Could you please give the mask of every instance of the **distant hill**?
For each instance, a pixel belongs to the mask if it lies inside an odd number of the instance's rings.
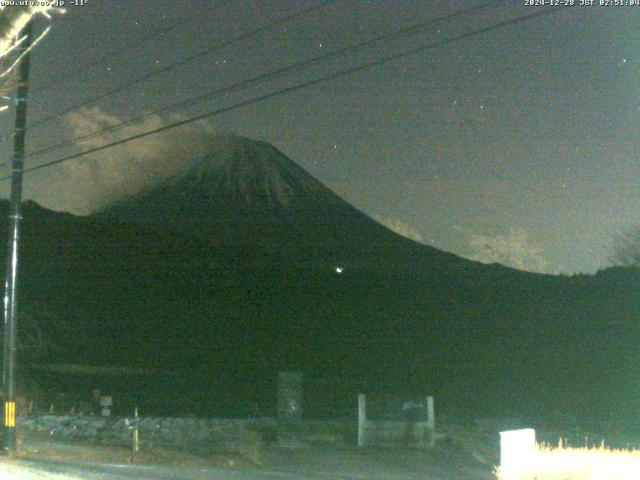
[[[396,235],[345,202],[269,144],[228,136],[212,147],[210,153],[186,173],[85,218],[52,212],[31,203],[25,204],[20,301],[21,361],[33,382],[50,388],[88,389],[101,382],[149,410],[177,409],[204,413],[244,414],[259,404],[262,410],[272,408],[275,372],[284,369],[301,369],[309,379],[334,379],[331,389],[349,405],[358,391],[421,391],[435,394],[441,408],[510,415],[520,412],[561,411],[622,413],[639,400],[638,333],[640,273],[635,269],[612,269],[590,276],[566,277],[526,273],[503,267],[472,262]],[[167,375],[138,381],[44,376],[47,364],[90,364],[166,371]],[[6,216],[7,204],[2,202],[0,214]]]

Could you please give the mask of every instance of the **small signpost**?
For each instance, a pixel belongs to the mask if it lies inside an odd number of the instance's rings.
[[[102,396],[100,399],[100,406],[102,407],[101,414],[102,416],[106,417],[110,416],[111,412],[111,408],[113,404],[113,398],[110,396]]]

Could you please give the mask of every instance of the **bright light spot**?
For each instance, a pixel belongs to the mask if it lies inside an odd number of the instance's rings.
[[[50,20],[52,12],[64,13],[64,10],[53,6],[44,6],[45,3],[48,4],[55,2],[25,2],[23,3],[33,3],[35,6],[8,6],[5,1],[0,7],[0,59],[4,59],[14,52],[18,51],[21,44],[26,40],[26,36],[18,36],[21,31],[34,16],[41,15]],[[12,73],[23,57],[42,40],[50,30],[50,26],[48,26],[36,37],[32,40],[30,48],[22,52],[6,66],[3,66],[0,70],[0,78],[5,79],[3,84],[0,87],[0,91],[7,91],[15,87],[9,74]]]
[[[340,274],[343,273],[343,267],[337,266],[339,267],[335,267],[335,269],[336,273]]]
[[[56,7],[48,6],[14,7],[3,6],[0,6],[0,15],[7,25],[0,29],[0,58],[4,57],[16,49],[23,40],[24,42],[24,37],[18,38],[17,36],[26,25],[31,18],[39,14],[44,16],[50,19],[53,12],[60,13],[64,13],[64,10]]]
[[[501,432],[501,467],[495,470],[496,477],[501,480],[506,480],[542,478],[560,478],[568,480],[580,480],[584,479],[597,480],[637,480],[640,469],[640,451],[635,450],[614,450],[606,448],[604,444],[596,448],[572,448],[564,447],[561,442],[557,448],[535,443],[535,433],[530,429],[517,431]]]
[[[520,429],[500,432],[500,471],[507,479],[513,475],[520,472],[523,465],[531,465],[536,455],[536,438],[534,429]]]

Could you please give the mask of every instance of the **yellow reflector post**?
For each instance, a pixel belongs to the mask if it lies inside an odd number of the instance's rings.
[[[4,423],[5,427],[15,427],[15,402],[9,401],[5,402],[4,417]]]

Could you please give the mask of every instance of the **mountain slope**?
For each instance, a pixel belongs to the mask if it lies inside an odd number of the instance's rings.
[[[170,178],[161,184],[96,212],[94,217],[124,220],[152,228],[192,234],[219,246],[243,246],[320,264],[347,264],[373,267],[380,262],[397,264],[399,259],[428,256],[435,263],[445,262],[448,268],[472,268],[471,263],[451,255],[417,243],[393,233],[350,205],[307,173],[273,146],[241,137],[230,136],[220,139],[206,156],[183,175]]]

